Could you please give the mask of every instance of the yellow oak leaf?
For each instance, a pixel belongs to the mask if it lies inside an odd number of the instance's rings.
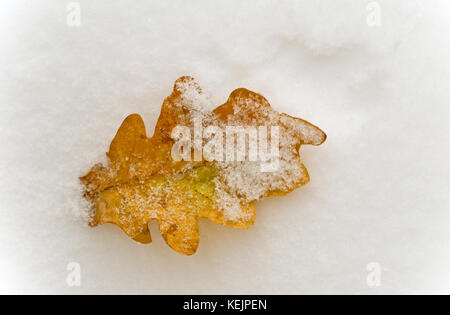
[[[208,96],[192,77],[181,77],[176,81],[172,94],[165,99],[152,137],[147,137],[144,122],[138,114],[132,114],[125,119],[113,140],[107,154],[109,165],[95,164],[88,174],[80,178],[85,187],[85,196],[93,204],[93,215],[90,225],[95,226],[107,223],[115,224],[134,240],[143,243],[152,242],[147,223],[152,220],[158,220],[161,233],[169,246],[179,253],[189,255],[196,252],[199,242],[198,219],[207,218],[218,223],[237,228],[248,228],[254,223],[255,217],[254,201],[270,196],[286,194],[308,182],[310,177],[299,157],[300,146],[304,144],[319,145],[325,141],[326,135],[317,127],[301,119],[277,113],[263,96],[245,89],[238,89],[232,92],[227,102],[213,110]]]

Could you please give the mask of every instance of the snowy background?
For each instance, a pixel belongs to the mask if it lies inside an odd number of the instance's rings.
[[[315,293],[450,293],[449,111],[450,91],[450,5],[448,1],[379,0],[279,1],[139,1],[81,0],[73,4],[59,0],[2,0],[0,6],[0,293]],[[310,173],[311,183],[285,197],[265,199],[257,204],[257,221],[249,230],[235,230],[205,220],[200,222],[201,240],[197,255],[186,257],[176,253],[165,244],[154,221],[150,226],[154,243],[145,246],[134,242],[113,224],[91,229],[82,222],[83,209],[77,178],[104,155],[122,120],[130,113],[141,113],[151,134],[164,98],[170,94],[175,79],[182,75],[195,76],[217,105],[222,104],[234,88],[244,87],[263,94],[276,110],[303,118],[323,128],[329,139],[320,147],[302,147],[302,158]],[[69,286],[66,280],[71,261],[81,266],[81,286]],[[380,286],[373,286],[373,271],[366,267],[380,267]],[[78,3],[81,10],[80,26],[73,25],[72,15]]]

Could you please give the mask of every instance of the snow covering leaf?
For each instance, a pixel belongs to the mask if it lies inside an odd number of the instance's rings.
[[[302,144],[319,145],[325,141],[326,135],[318,128],[303,120],[274,111],[265,98],[258,94],[245,89],[238,89],[232,92],[227,102],[211,111],[211,103],[206,95],[192,77],[181,77],[176,81],[172,94],[164,101],[154,134],[151,138],[147,137],[144,122],[138,114],[132,114],[125,119],[112,142],[108,153],[109,165],[95,164],[88,174],[80,178],[85,187],[85,197],[93,203],[92,227],[109,222],[115,224],[134,240],[143,243],[152,242],[148,226],[149,221],[157,220],[162,234],[168,245],[181,254],[191,255],[196,251],[199,243],[198,218],[207,218],[215,222],[237,228],[248,228],[255,222],[254,202],[266,196],[283,195],[309,182],[308,173],[300,160],[299,149]],[[261,170],[261,161],[248,160],[232,161],[227,159],[210,161],[205,159],[186,161],[173,158],[171,152],[176,141],[172,137],[172,131],[177,126],[186,126],[194,132],[199,125],[204,131],[209,125],[224,129],[228,126],[264,127],[279,126],[279,154],[277,168],[269,172]],[[204,146],[207,139],[202,138],[200,145]],[[271,133],[267,138],[269,142],[274,139]]]

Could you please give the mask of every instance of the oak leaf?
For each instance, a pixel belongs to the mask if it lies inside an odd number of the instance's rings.
[[[107,154],[109,165],[96,164],[85,176],[79,178],[85,186],[85,196],[93,204],[93,215],[90,225],[95,226],[106,223],[112,223],[118,226],[134,240],[143,243],[151,243],[151,237],[148,227],[149,220],[157,220],[162,234],[167,244],[177,252],[188,255],[195,253],[199,243],[198,218],[207,218],[215,222],[237,228],[248,228],[255,222],[254,202],[266,196],[283,195],[307,183],[310,178],[300,159],[299,150],[302,144],[319,145],[325,141],[326,135],[317,127],[303,120],[276,112],[262,95],[241,88],[232,92],[226,103],[213,110],[209,109],[211,101],[192,77],[181,77],[176,81],[172,94],[165,99],[152,137],[147,137],[144,122],[138,114],[132,114],[125,119],[113,140]],[[224,128],[228,126],[249,126],[254,128],[279,126],[279,153],[278,168],[269,172],[261,170],[261,161],[237,160],[208,160],[204,158],[185,161],[173,156],[173,149],[176,142],[172,134],[175,126],[185,126],[191,130],[199,126],[204,130],[209,126]],[[267,141],[274,140],[274,134],[268,134]],[[201,146],[205,145],[206,139],[201,139]]]

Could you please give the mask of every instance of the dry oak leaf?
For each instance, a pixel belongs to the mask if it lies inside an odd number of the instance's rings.
[[[283,195],[309,182],[308,172],[300,160],[299,149],[302,144],[320,145],[326,138],[325,133],[315,126],[303,120],[273,110],[267,100],[261,95],[242,88],[232,92],[227,102],[213,110],[208,96],[192,77],[181,77],[175,83],[172,94],[165,99],[152,138],[147,137],[143,120],[138,114],[132,114],[125,119],[112,142],[107,156],[110,160],[108,165],[97,164],[84,176],[80,178],[85,187],[85,197],[94,205],[91,226],[107,223],[114,223],[133,239],[142,243],[151,243],[151,238],[147,223],[152,220],[157,220],[162,234],[168,245],[181,254],[190,255],[196,252],[199,243],[198,218],[207,218],[215,222],[237,228],[249,228],[255,220],[254,202],[266,196]],[[229,126],[244,126],[257,128],[278,126],[278,134],[267,133],[265,139],[270,142],[278,139],[277,168],[270,171],[262,171],[261,162],[247,159],[218,159],[214,160],[202,158],[189,161],[181,160],[171,153],[177,139],[171,138],[175,126],[186,126],[195,133],[195,128],[200,126],[204,130],[212,126],[225,129]],[[225,155],[224,141],[219,136],[216,149],[222,146]],[[208,139],[201,138],[200,145],[204,147]]]

